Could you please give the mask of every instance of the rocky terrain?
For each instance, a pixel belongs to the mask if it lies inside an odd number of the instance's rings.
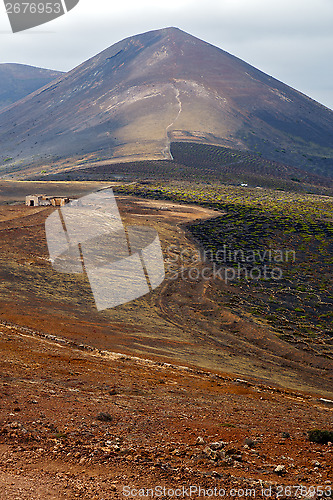
[[[237,300],[237,287],[214,280],[171,280],[168,268],[166,282],[152,294],[110,310],[97,312],[85,276],[56,274],[48,261],[44,224],[53,209],[49,207],[25,207],[22,203],[26,194],[33,192],[78,196],[109,185],[105,183],[57,183],[1,182],[0,229],[2,239],[0,265],[1,290],[0,321],[0,499],[13,500],[75,499],[160,498],[168,499],[181,495],[197,499],[209,496],[231,498],[248,496],[260,498],[330,498],[332,494],[332,443],[327,439],[321,443],[309,441],[311,430],[332,431],[333,400],[330,357],[324,352],[288,343],[271,324],[259,321],[237,305],[236,309],[219,299],[219,292],[231,292]],[[125,225],[143,223],[158,229],[166,259],[189,267],[196,245],[188,236],[183,224],[222,216],[221,212],[196,205],[119,195],[117,201]]]
[[[60,338],[45,338],[32,331],[10,325],[0,325],[1,362],[0,390],[1,396],[0,421],[0,494],[3,499],[73,499],[78,497],[88,499],[137,498],[140,489],[167,488],[161,498],[173,498],[172,490],[192,487],[192,498],[201,498],[199,487],[207,491],[216,488],[226,498],[245,496],[242,490],[252,490],[251,496],[277,498],[320,498],[322,490],[329,499],[332,486],[332,444],[309,443],[308,431],[313,428],[326,428],[331,425],[333,405],[308,394],[281,389],[228,375],[145,360],[67,342]]]

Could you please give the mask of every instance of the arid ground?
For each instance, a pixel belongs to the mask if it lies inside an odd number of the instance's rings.
[[[158,230],[165,258],[166,281],[149,295],[115,308],[97,312],[86,275],[56,274],[49,260],[44,228],[45,220],[54,207],[24,207],[24,195],[39,192],[77,197],[108,185],[104,183],[56,183],[2,182],[0,198],[0,341],[1,345],[0,462],[0,499],[62,499],[69,498],[106,499],[126,497],[128,487],[136,489],[161,487],[172,488],[193,487],[225,489],[225,496],[245,496],[241,489],[254,489],[256,496],[263,496],[262,487],[271,498],[307,498],[311,496],[310,486],[322,486],[326,499],[330,494],[332,475],[332,445],[310,443],[307,432],[315,428],[332,430],[332,403],[333,392],[332,359],[307,347],[298,348],[279,337],[269,323],[256,319],[245,311],[237,313],[224,303],[223,295],[237,288],[216,277],[203,278],[188,270],[202,270],[202,265],[195,260],[198,249],[186,230],[185,223],[220,216],[219,212],[198,206],[124,196],[118,197],[118,205],[125,225],[148,225]],[[204,496],[192,489],[192,499]],[[171,490],[158,497],[171,498]],[[144,495],[132,491],[128,498]],[[176,268],[184,270],[175,277]],[[320,496],[320,489],[315,489],[315,496]]]

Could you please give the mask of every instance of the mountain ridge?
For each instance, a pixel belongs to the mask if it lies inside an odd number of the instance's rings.
[[[0,63],[0,111],[13,104],[42,87],[63,74],[63,72],[55,70],[43,68],[17,63]]]

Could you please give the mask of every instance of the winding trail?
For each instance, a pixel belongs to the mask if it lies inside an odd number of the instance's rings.
[[[175,93],[175,97],[177,101],[179,107],[178,112],[176,116],[172,122],[166,127],[166,145],[164,149],[162,151],[162,155],[163,153],[165,159],[169,159],[173,160],[173,157],[170,150],[170,145],[171,143],[169,137],[169,130],[175,123],[179,117],[182,111],[182,104],[180,98],[180,93],[178,89],[174,86]]]

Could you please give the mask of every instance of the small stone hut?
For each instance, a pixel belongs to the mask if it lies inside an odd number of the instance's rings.
[[[36,195],[32,195],[26,196],[26,206],[36,207],[37,206],[63,206],[69,203],[70,199],[66,197],[55,197],[49,196],[42,194],[34,194]]]

